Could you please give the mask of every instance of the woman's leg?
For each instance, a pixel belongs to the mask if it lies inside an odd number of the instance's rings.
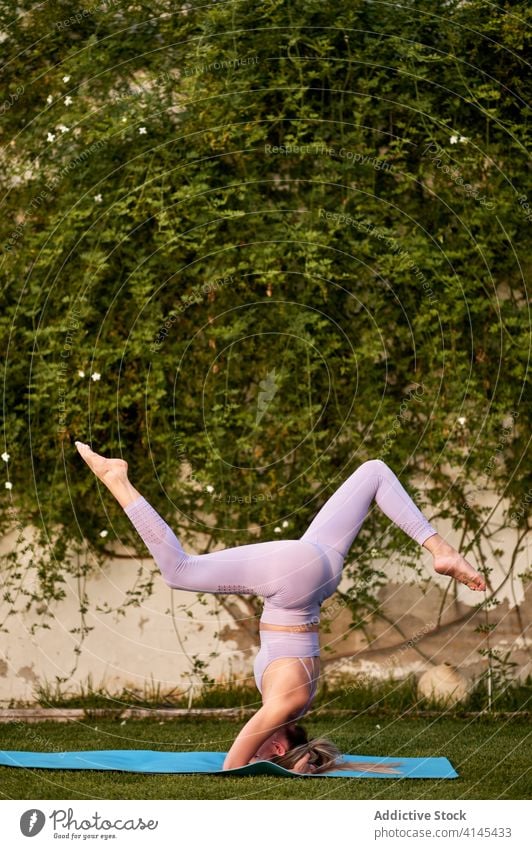
[[[412,500],[390,468],[382,460],[370,460],[360,465],[326,502],[301,538],[329,545],[345,557],[368,514],[373,499],[385,514],[408,535],[421,545],[430,536],[437,533]]]
[[[295,574],[304,570],[309,554],[305,547],[301,548],[297,540],[280,540],[263,543],[255,543],[224,549],[200,555],[190,555],[185,552],[174,532],[160,515],[132,485],[127,478],[127,463],[122,460],[105,458],[92,451],[88,445],[76,441],[76,448],[89,466],[117,499],[132,522],[161,571],[163,578],[170,587],[197,592],[226,593],[240,593],[258,595],[266,599],[276,595],[281,603],[286,590],[286,562],[289,561]]]
[[[434,568],[440,573],[449,575],[466,584],[472,589],[485,589],[484,581],[459,553],[444,541],[412,500],[392,470],[382,460],[370,460],[360,465],[328,500],[300,539],[330,546],[345,558],[367,515],[373,500],[388,517],[410,537],[433,553],[435,559]]]

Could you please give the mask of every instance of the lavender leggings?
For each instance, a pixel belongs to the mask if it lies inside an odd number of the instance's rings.
[[[247,544],[198,555],[188,555],[169,526],[141,495],[124,509],[159,567],[166,583],[172,588],[199,592],[252,594],[265,598],[261,622],[281,625],[300,625],[319,622],[320,604],[334,592],[340,582],[345,558],[369,511],[373,498],[384,513],[409,536],[420,544],[436,532],[407,493],[392,470],[382,460],[370,460],[361,464],[327,501],[300,539],[271,541]],[[254,665],[255,679],[260,693],[263,672],[272,660],[282,657],[319,657],[319,644],[316,632],[279,632],[262,630],[261,648]],[[310,702],[315,694],[316,681],[312,680]]]

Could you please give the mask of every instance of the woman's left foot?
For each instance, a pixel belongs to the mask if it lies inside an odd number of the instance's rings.
[[[486,587],[485,579],[467,562],[463,556],[453,549],[449,547],[449,553],[434,554],[434,568],[437,573],[449,576],[464,584],[473,590],[484,591]]]

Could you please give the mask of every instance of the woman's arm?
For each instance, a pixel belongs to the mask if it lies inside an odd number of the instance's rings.
[[[241,730],[230,748],[223,765],[223,770],[236,768],[247,765],[261,745],[276,731],[283,726],[288,724],[292,721],[287,715],[286,707],[270,705],[266,706],[263,705]]]
[[[308,677],[297,658],[278,658],[269,664],[264,674],[262,684],[263,705],[241,730],[230,749],[224,762],[223,770],[237,768],[248,764],[259,748],[273,733],[290,724],[298,717],[307,704],[310,693]]]

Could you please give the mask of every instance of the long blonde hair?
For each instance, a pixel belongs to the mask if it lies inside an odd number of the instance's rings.
[[[296,725],[294,729],[295,733],[287,729],[287,735],[290,743],[297,743],[283,755],[272,756],[269,760],[289,770],[293,770],[296,763],[306,754],[311,755],[307,764],[315,766],[314,774],[321,773],[331,770],[351,769],[349,764],[342,761],[342,753],[332,742],[325,738],[315,738],[309,741],[306,733],[302,726]]]
[[[385,763],[381,760],[376,763],[349,761],[344,761],[342,753],[332,742],[325,738],[315,738],[309,741],[305,730],[300,724],[286,729],[287,739],[292,747],[283,755],[272,756],[269,760],[289,770],[293,770],[298,761],[305,755],[311,755],[306,765],[315,767],[310,771],[314,774],[323,773],[334,770],[349,770],[371,774],[402,776],[398,769],[403,762]]]

